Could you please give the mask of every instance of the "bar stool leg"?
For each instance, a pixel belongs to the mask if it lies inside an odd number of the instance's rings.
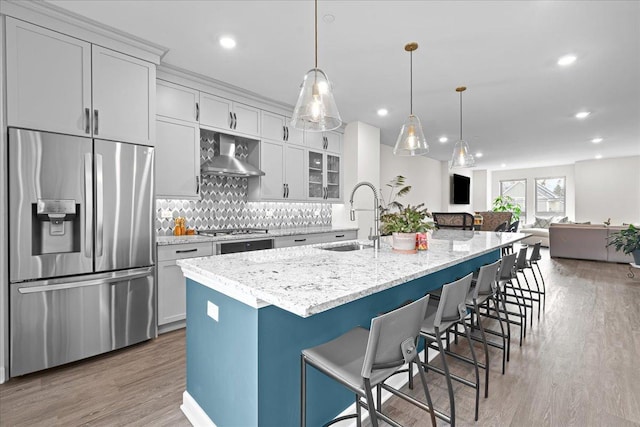
[[[425,394],[426,400],[428,405],[430,409],[430,416],[433,427],[436,427],[435,411],[429,391],[427,385],[425,372],[421,362],[420,361],[418,355],[416,354],[415,358],[421,380]]]
[[[502,373],[504,376],[506,365],[507,347],[505,330],[502,321],[500,314],[496,295],[492,295],[491,300],[494,306],[494,310],[498,319],[499,326],[500,326],[502,342],[503,347],[502,348]],[[487,301],[487,309],[489,313],[489,304]]]
[[[485,398],[489,397],[488,396],[489,384],[489,353],[485,331],[483,326],[479,315],[477,317],[476,315],[478,326],[480,330],[482,338],[482,342],[485,354]],[[478,304],[474,298],[474,311],[479,314],[479,309]]]
[[[442,344],[441,334],[438,327],[434,328],[434,329],[439,351],[443,365],[443,369],[445,373],[445,377],[447,385],[450,403],[450,409],[451,427],[455,427],[455,407],[453,387],[447,362],[446,360],[445,349]]]
[[[371,389],[371,385],[368,378],[364,378],[365,391],[368,408],[369,416],[372,426],[373,427],[378,427],[378,423],[375,404],[374,401]]]
[[[467,340],[470,347],[472,358],[474,363],[474,367],[476,380],[475,392],[476,396],[475,413],[475,421],[478,421],[479,409],[479,396],[480,392],[479,373],[477,358],[474,350],[473,343],[471,339],[470,330],[466,325],[466,323],[462,322]]]
[[[300,394],[301,398],[300,419],[300,427],[306,427],[306,361],[304,355],[301,355],[301,390]]]

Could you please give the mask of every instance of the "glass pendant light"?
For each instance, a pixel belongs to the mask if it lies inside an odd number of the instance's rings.
[[[470,152],[467,142],[463,140],[462,131],[462,92],[466,90],[466,87],[462,86],[455,89],[460,95],[460,137],[459,141],[455,144],[452,157],[451,164],[450,168],[461,168],[470,167],[474,166],[475,161],[473,156]]]
[[[412,59],[413,51],[417,50],[418,44],[414,42],[405,45],[405,51],[410,52],[410,114],[404,123],[396,142],[393,153],[396,155],[405,156],[423,155],[429,152],[428,144],[425,138],[419,118],[413,114],[412,105]]]
[[[317,7],[317,0],[315,0],[315,67],[308,71],[304,77],[296,104],[294,109],[291,123],[293,127],[304,131],[319,132],[327,131],[335,129],[341,126],[342,122],[339,112],[336,105],[332,91],[332,86],[325,72],[318,68],[318,30]]]

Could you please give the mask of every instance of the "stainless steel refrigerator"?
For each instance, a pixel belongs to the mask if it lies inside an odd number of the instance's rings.
[[[10,375],[16,376],[74,361],[156,337],[153,234],[153,148],[111,141],[10,128],[8,153],[9,191]]]

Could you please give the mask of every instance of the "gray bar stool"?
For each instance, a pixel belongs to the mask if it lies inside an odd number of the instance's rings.
[[[537,291],[535,291],[538,295],[542,301],[543,307],[543,311],[546,306],[546,292],[544,278],[540,268],[538,262],[541,258],[540,250],[541,248],[541,241],[534,243],[532,251],[529,257],[526,261],[524,268],[531,269],[532,274],[536,283]],[[535,271],[534,266],[537,268],[540,278],[540,282],[539,282]]]
[[[333,420],[326,425],[348,418],[357,417],[357,426],[361,425],[360,406],[368,410],[372,427],[378,427],[378,418],[396,427],[401,427],[398,423],[381,412],[381,404],[376,408],[371,388],[379,386],[390,391],[429,412],[432,425],[436,427],[436,421],[423,367],[418,363],[420,375],[427,404],[421,402],[410,396],[382,383],[390,376],[400,369],[406,363],[419,362],[417,346],[421,324],[424,318],[429,299],[428,295],[418,300],[372,319],[370,330],[360,327],[355,328],[329,342],[302,351],[301,360],[301,426],[306,427],[306,366],[310,365],[354,392],[356,396],[356,414]]]
[[[448,422],[455,427],[455,405],[453,389],[451,380],[453,379],[475,389],[476,393],[475,420],[477,421],[478,417],[479,391],[479,374],[477,360],[468,328],[464,320],[467,315],[466,298],[469,291],[473,274],[471,273],[456,281],[444,285],[441,290],[439,301],[429,301],[425,318],[420,331],[420,335],[425,338],[424,357],[424,367],[444,375],[446,380],[449,395],[450,407],[450,415],[446,417],[436,410],[436,415]],[[447,339],[449,330],[457,324],[462,324],[469,344],[475,369],[475,383],[453,374],[449,370],[446,358],[446,353],[442,340]],[[443,369],[428,364],[427,349],[432,348],[438,350],[443,364]],[[410,369],[410,377],[412,373]]]

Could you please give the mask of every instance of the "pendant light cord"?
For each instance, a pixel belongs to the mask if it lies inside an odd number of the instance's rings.
[[[412,89],[412,59],[413,51],[410,51],[410,114],[413,115],[412,106],[413,106]]]
[[[463,140],[462,127],[463,120],[462,117],[462,91],[460,91],[460,138],[461,142]]]
[[[317,17],[318,11],[318,4],[317,0],[315,0],[315,67],[317,70],[318,66],[318,21]]]

